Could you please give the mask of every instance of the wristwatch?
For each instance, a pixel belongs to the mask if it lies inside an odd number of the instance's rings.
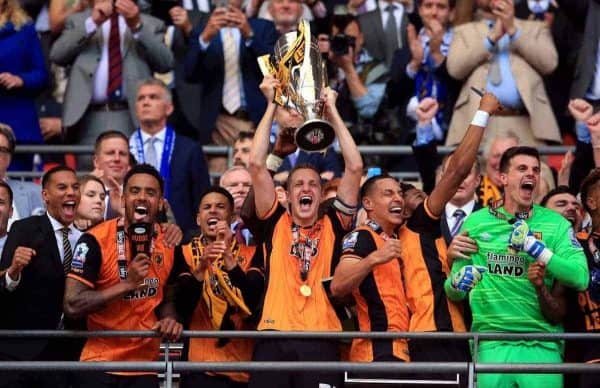
[[[140,20],[136,25],[135,27],[131,29],[132,33],[137,33],[141,30],[143,26],[143,22]]]

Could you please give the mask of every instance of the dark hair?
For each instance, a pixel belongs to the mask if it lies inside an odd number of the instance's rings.
[[[456,0],[448,0],[448,3],[449,7],[451,10],[455,8],[456,4]],[[417,0],[416,3],[417,8],[421,6],[424,0]]]
[[[588,208],[587,201],[588,197],[593,186],[595,186],[598,181],[600,181],[600,168],[594,168],[584,179],[581,185],[580,191],[581,195],[581,201],[583,206],[585,210],[591,213],[591,209]]]
[[[53,175],[59,172],[65,171],[70,172],[76,175],[76,174],[75,170],[65,165],[58,165],[45,172],[45,173],[42,178],[42,188],[45,189]]]
[[[535,148],[527,146],[517,146],[507,149],[502,155],[500,161],[500,172],[507,173],[511,160],[515,157],[519,155],[525,155],[530,156],[536,158],[539,163],[540,159],[539,152]]]
[[[12,206],[13,198],[13,192],[10,186],[5,181],[1,180],[0,181],[0,188],[5,188],[7,191],[9,195],[9,206]]]
[[[296,171],[299,170],[304,169],[308,169],[314,171],[319,177],[319,184],[322,185],[321,183],[320,176],[320,172],[314,165],[307,163],[300,163],[302,164],[298,164],[291,169],[288,175],[286,186],[286,187],[289,192],[289,185],[291,182],[291,178]]]
[[[204,197],[212,193],[217,193],[222,195],[225,196],[230,206],[230,208],[233,212],[234,206],[234,199],[229,191],[222,187],[221,186],[213,185],[204,190],[201,194],[198,201],[198,206],[200,205]]]
[[[101,179],[100,179],[94,175],[89,174],[83,176],[79,178],[80,188],[83,188],[84,185],[91,181],[93,181],[99,183],[102,187],[104,191],[105,192],[106,192],[106,188],[104,184]]]
[[[161,193],[164,193],[164,182],[162,178],[159,173],[152,165],[144,163],[145,164],[138,164],[132,167],[126,174],[124,178],[123,185],[124,191],[127,186],[129,180],[133,175],[140,174],[145,174],[149,175],[153,177],[158,181]]]
[[[0,135],[2,135],[6,137],[9,144],[8,145],[9,151],[12,156],[14,153],[15,148],[16,144],[16,140],[15,135],[13,130],[9,125],[2,123],[0,123]]]
[[[540,203],[540,205],[545,207],[547,203],[553,196],[561,194],[570,194],[574,196],[575,196],[575,193],[568,186],[562,185],[561,185],[549,191],[543,198]]]
[[[111,138],[120,138],[124,140],[127,144],[129,144],[129,140],[127,136],[123,133],[119,131],[115,130],[108,130],[103,132],[96,138],[94,150],[95,154],[99,153],[100,146],[103,141],[108,139]]]
[[[245,131],[241,131],[235,141],[235,142],[239,141],[248,140],[253,140],[254,136],[254,134],[253,132]]]
[[[377,182],[384,179],[392,179],[398,182],[397,179],[390,175],[386,173],[383,174],[374,176],[367,179],[363,184],[360,189],[360,197],[361,199],[369,195],[372,190]],[[399,181],[400,185],[403,185],[400,183]]]
[[[346,28],[353,22],[355,22],[361,31],[361,27],[358,18],[354,15],[350,13],[335,15],[332,17],[328,33],[329,33],[333,30],[333,26],[337,28],[339,33],[343,33]]]

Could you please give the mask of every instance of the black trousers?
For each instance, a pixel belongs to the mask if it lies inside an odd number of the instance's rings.
[[[290,340],[268,339],[257,342],[254,350],[253,361],[291,361],[295,362],[310,361],[339,361],[338,342],[322,340]],[[249,388],[296,388],[335,387],[340,388],[342,384],[342,375],[338,373],[320,373],[312,371],[302,372],[285,372],[273,370],[273,371],[256,372],[252,373],[248,384]]]
[[[189,374],[183,374],[181,377],[181,382],[179,386],[181,388],[246,388],[248,385],[244,383],[237,382],[230,379],[225,376],[214,376],[208,375],[204,373],[191,373]]]

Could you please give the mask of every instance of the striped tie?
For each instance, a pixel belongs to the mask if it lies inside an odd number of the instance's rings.
[[[466,214],[462,209],[457,209],[453,214],[453,218],[455,219],[455,223],[450,233],[451,233],[452,237],[456,236],[456,235],[460,229],[464,221]]]
[[[120,100],[122,96],[121,88],[122,86],[122,59],[120,43],[120,38],[118,12],[112,14],[110,21],[110,27],[109,42],[108,46],[109,50],[109,69],[107,91],[107,96],[109,100]]]
[[[73,255],[72,250],[71,244],[68,238],[69,230],[70,228],[66,227],[61,229],[63,241],[63,266],[64,274],[66,275],[70,272]]]
[[[241,106],[239,67],[239,55],[231,29],[226,29],[222,34],[225,71],[223,90],[223,97],[222,104],[225,110],[231,114],[234,114]]]

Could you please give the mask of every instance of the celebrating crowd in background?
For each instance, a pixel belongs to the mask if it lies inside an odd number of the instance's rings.
[[[600,332],[600,0],[0,0],[0,305],[2,330],[155,330],[164,341],[182,341],[184,361],[336,361],[533,363],[598,362],[600,355],[593,341],[521,340],[482,340],[476,349],[463,340],[354,339],[350,344],[330,339],[181,338],[182,330],[221,330],[558,333]],[[283,37],[297,36],[300,20],[307,20],[327,78],[318,103],[336,138],[323,152],[310,153],[296,145],[295,132],[307,120],[297,103],[279,104],[278,93],[286,89],[280,74],[264,75],[257,58],[273,53]],[[0,361],[153,361],[159,358],[159,336],[138,338],[0,338]],[[340,372],[182,372],[180,387],[324,387],[369,386],[368,379],[404,379],[467,386],[467,376],[460,373],[349,373],[362,383],[347,384]],[[0,387],[159,387],[158,375],[146,372],[0,371]],[[476,376],[479,387],[598,387],[600,375],[488,373]],[[93,154],[17,153],[18,145],[90,145]],[[360,145],[410,146],[412,155],[360,154]],[[573,146],[566,155],[540,155],[539,146]],[[230,157],[203,152],[210,144],[231,147]],[[398,181],[396,172],[419,171],[419,180]],[[42,179],[17,179],[19,173],[38,171]],[[443,156],[437,148],[452,145],[455,151]]]

